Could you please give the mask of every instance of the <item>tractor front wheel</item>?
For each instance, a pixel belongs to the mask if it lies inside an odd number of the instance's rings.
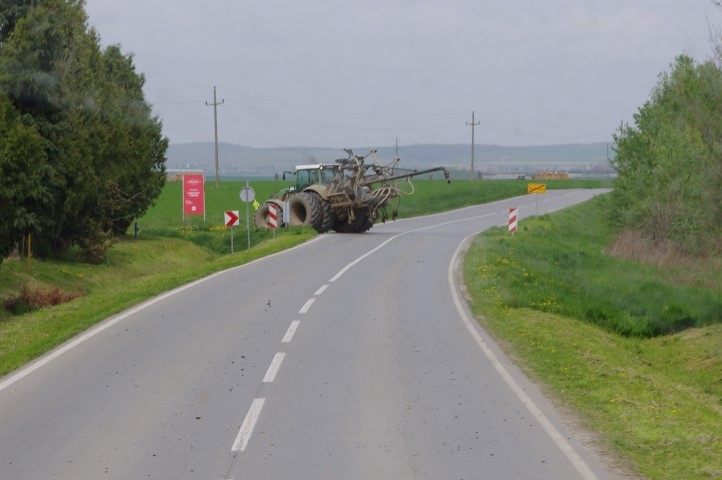
[[[311,192],[303,192],[293,196],[289,200],[289,225],[296,226],[302,225],[307,226],[311,226],[319,232],[321,232],[323,227],[323,216],[322,201],[318,194]]]

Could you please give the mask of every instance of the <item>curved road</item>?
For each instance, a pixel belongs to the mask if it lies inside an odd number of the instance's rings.
[[[168,293],[110,319],[29,366],[0,380],[0,477],[4,479],[322,479],[605,479],[614,477],[570,432],[535,388],[517,370],[471,318],[453,281],[462,243],[474,233],[507,222],[509,206],[521,207],[521,217],[535,213],[534,196],[526,196],[437,215],[378,225],[365,235],[326,234],[296,249],[220,273]],[[539,199],[539,214],[586,200],[600,190],[549,191]]]

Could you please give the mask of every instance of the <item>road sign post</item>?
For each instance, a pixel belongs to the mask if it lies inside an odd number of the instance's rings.
[[[250,233],[250,203],[254,201],[255,197],[255,193],[254,189],[249,186],[249,182],[246,180],[246,186],[240,190],[240,197],[243,202],[246,203],[246,223],[247,237],[248,249],[250,250],[251,246]]]
[[[528,194],[542,194],[546,192],[546,184],[529,183],[528,186]],[[536,197],[535,212],[535,216],[539,215],[538,214],[538,196]]]
[[[233,227],[240,225],[239,218],[239,211],[225,211],[224,214],[224,225],[231,228],[231,240],[230,238],[231,246],[231,254],[235,253],[234,252],[234,231]]]

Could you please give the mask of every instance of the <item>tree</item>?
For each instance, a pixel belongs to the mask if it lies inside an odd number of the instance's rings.
[[[46,185],[53,200],[45,215],[37,221],[42,234],[36,244],[42,254],[62,250],[73,244],[79,245],[90,261],[102,261],[112,234],[124,233],[133,220],[147,209],[160,192],[164,181],[164,166],[167,141],[162,135],[162,124],[153,115],[142,93],[144,77],[136,73],[131,56],[123,55],[116,45],[101,51],[98,34],[88,27],[83,0],[45,0],[41,2],[16,2],[24,5],[0,12],[0,19],[13,18],[12,22],[3,23],[2,28],[13,26],[0,45],[0,87],[18,112],[30,118],[44,140],[46,163],[51,172]]]
[[[123,55],[117,46],[110,46],[103,55],[104,70],[106,74],[103,95],[105,106],[101,115],[104,124],[113,125],[103,150],[98,157],[103,161],[98,167],[102,174],[106,195],[104,207],[114,234],[124,233],[134,219],[142,215],[161,192],[165,179],[165,152],[169,144],[162,134],[162,126],[158,119],[151,116],[150,106],[144,101],[142,89],[144,82],[143,76],[135,74],[132,57]]]
[[[615,156],[613,164],[618,174],[612,198],[612,219],[619,229],[638,230],[655,243],[672,242],[684,250],[699,253],[720,247],[720,223],[722,219],[722,122],[722,73],[712,61],[697,65],[689,56],[680,55],[672,65],[670,73],[663,73],[650,98],[634,117],[635,127],[625,126],[615,135]]]
[[[25,16],[30,8],[38,5],[41,0],[0,0],[0,44],[4,42],[9,33],[13,31],[17,21]]]
[[[0,96],[0,263],[15,247],[22,236],[29,233],[36,233],[39,229],[39,219],[42,213],[34,209],[39,206],[46,206],[51,203],[51,197],[45,185],[49,171],[46,167],[46,159],[42,139],[33,125],[26,125],[5,97]]]

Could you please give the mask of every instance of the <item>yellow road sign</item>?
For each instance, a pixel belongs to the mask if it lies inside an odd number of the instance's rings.
[[[541,184],[532,183],[528,184],[528,193],[534,193],[538,194],[547,192],[546,191],[546,184]]]

